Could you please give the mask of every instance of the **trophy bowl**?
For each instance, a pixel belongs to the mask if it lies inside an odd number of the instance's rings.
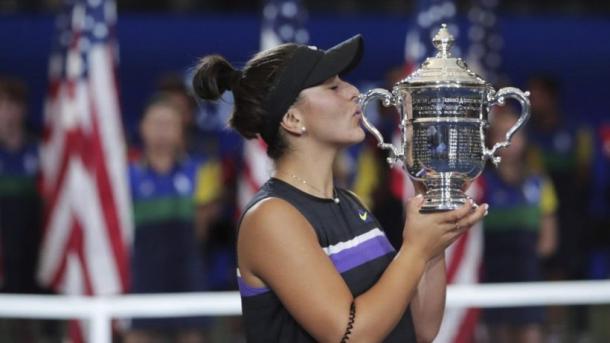
[[[432,41],[437,51],[436,56],[427,58],[417,70],[394,85],[392,91],[379,88],[371,90],[360,96],[359,102],[363,113],[363,125],[377,139],[379,148],[389,151],[388,163],[393,164],[401,163],[410,178],[424,184],[426,188],[425,199],[421,212],[432,212],[453,210],[463,205],[467,200],[464,190],[467,184],[480,175],[488,158],[497,166],[500,162],[500,157],[496,155],[498,149],[508,147],[513,134],[526,123],[530,114],[529,93],[509,86],[496,91],[491,85],[469,69],[464,60],[452,56],[449,50],[455,41],[444,23]],[[485,133],[488,126],[488,113],[491,106],[503,104],[506,98],[513,98],[521,104],[521,114],[514,126],[506,133],[504,141],[496,143],[490,150],[485,146]],[[395,106],[400,116],[400,147],[385,142],[381,134],[370,122],[365,115],[367,103],[378,98],[384,106]]]

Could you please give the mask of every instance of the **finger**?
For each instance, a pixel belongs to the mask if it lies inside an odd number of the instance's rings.
[[[456,224],[458,226],[458,230],[462,227],[469,227],[473,225],[479,221],[487,214],[488,210],[488,204],[482,204],[484,205],[480,206],[476,209],[469,215],[459,220]]]
[[[467,199],[466,203],[464,205],[457,209],[444,213],[442,218],[442,222],[456,223],[457,222],[461,219],[469,214],[472,210],[473,206],[473,202],[471,199]]]

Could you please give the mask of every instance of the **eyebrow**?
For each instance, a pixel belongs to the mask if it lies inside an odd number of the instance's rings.
[[[340,76],[336,75],[332,77],[323,82],[323,84],[330,84],[338,80]]]

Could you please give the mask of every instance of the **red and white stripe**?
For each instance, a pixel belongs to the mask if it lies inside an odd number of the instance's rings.
[[[64,59],[60,53],[53,55],[50,60],[50,88],[45,110],[45,131],[41,153],[42,177],[42,191],[45,198],[45,230],[42,244],[38,273],[39,280],[60,293],[88,295],[103,295],[121,293],[127,289],[129,281],[129,256],[128,249],[133,235],[130,197],[128,192],[126,154],[118,100],[113,47],[106,44],[94,44],[86,52],[90,67],[86,77],[82,77],[82,56],[77,41]],[[63,67],[66,71],[64,77],[61,72]]]
[[[242,171],[238,181],[238,207],[241,212],[259,189],[263,183],[267,181],[272,173],[273,165],[271,160],[266,154],[266,145],[261,138],[257,139],[247,140],[244,144],[244,148],[243,153],[244,163]]]

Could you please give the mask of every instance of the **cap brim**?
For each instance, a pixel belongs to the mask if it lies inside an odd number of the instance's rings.
[[[362,36],[358,34],[346,40],[327,50],[313,69],[305,83],[305,87],[311,87],[322,83],[336,75],[343,76],[355,68],[360,61],[363,53],[363,41]]]

